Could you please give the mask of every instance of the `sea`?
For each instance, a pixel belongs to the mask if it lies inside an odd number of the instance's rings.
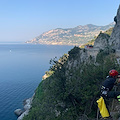
[[[51,65],[49,63],[50,60],[56,57],[59,59],[64,53],[68,53],[74,46],[70,46],[52,45],[46,45],[30,44],[12,43],[6,44],[2,43],[1,45],[0,43],[0,120],[17,120],[17,116],[14,113],[15,110],[19,108],[22,109],[23,109],[23,101],[26,99],[31,98],[34,93],[37,87],[41,81],[42,80],[42,76],[44,75],[46,71],[48,71]]]

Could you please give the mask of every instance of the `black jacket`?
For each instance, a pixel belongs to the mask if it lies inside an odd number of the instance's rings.
[[[110,92],[115,84],[116,80],[116,79],[110,76],[106,78],[106,79],[102,84],[102,86],[106,87],[105,88],[109,89]]]

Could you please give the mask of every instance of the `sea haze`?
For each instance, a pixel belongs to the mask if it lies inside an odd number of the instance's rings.
[[[73,48],[73,46],[64,46],[42,45],[22,44],[0,44],[0,120],[16,120],[17,118],[14,114],[14,110],[18,108],[23,108],[23,100],[31,97],[42,79],[42,77],[45,73],[46,70],[47,72],[50,66],[49,61],[56,56],[58,58],[62,56],[63,54],[68,52],[69,50]]]

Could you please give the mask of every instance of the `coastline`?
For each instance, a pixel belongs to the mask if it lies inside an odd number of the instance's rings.
[[[53,43],[40,43],[30,42],[26,42],[24,43],[28,44],[41,45],[50,45],[57,46],[55,45],[64,46],[79,46],[81,44],[72,44],[64,43],[66,44]],[[82,43],[82,45],[83,45],[83,44]]]
[[[24,116],[28,115],[29,111],[32,106],[32,101],[35,95],[35,92],[32,97],[24,100],[23,103],[23,107],[24,105],[23,110],[19,109],[17,109],[13,112],[18,116],[17,120],[22,120]]]

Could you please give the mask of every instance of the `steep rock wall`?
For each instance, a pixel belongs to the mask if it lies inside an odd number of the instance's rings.
[[[108,46],[109,42],[108,44],[108,39],[111,37],[109,35],[104,33],[100,33],[96,39],[94,43],[94,48],[103,49]]]
[[[110,37],[109,42],[110,46],[114,49],[120,49],[120,4],[119,7],[117,11],[117,16],[116,14],[114,21],[115,19],[116,24],[115,25],[112,33]]]

